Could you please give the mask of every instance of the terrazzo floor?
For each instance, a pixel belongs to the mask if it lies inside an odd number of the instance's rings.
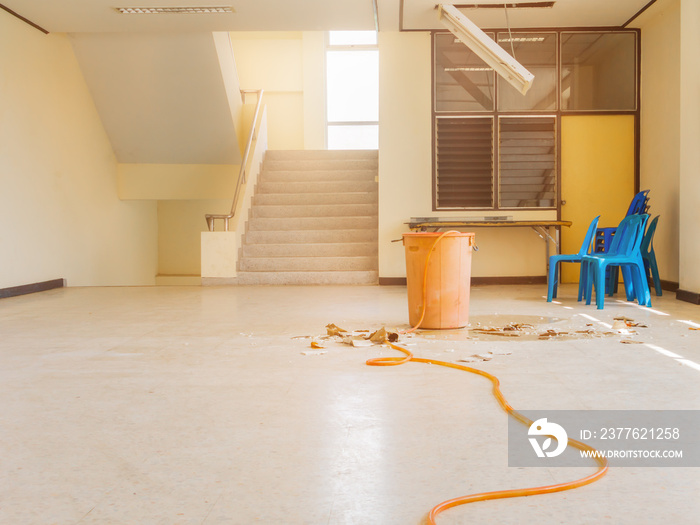
[[[415,362],[395,367],[368,367],[366,359],[397,354],[386,346],[354,347],[323,337],[330,322],[348,330],[407,329],[406,288],[397,286],[141,287],[65,288],[0,301],[0,524],[323,524],[420,525],[434,504],[470,493],[555,483],[590,474],[595,468],[509,468],[507,418],[492,396],[490,382],[479,376]],[[499,376],[505,396],[515,408],[577,410],[700,410],[700,330],[700,307],[681,302],[667,291],[650,309],[609,298],[603,311],[575,302],[575,287],[563,285],[556,303],[546,303],[544,285],[471,287],[471,328],[503,327],[513,323],[530,326],[530,331],[511,338],[470,330],[426,331],[400,340],[418,356],[465,364]],[[549,495],[477,503],[448,510],[438,517],[439,525],[474,523],[521,524],[692,524],[700,521],[700,471],[694,467],[612,468],[602,480],[579,489]],[[641,324],[627,333],[609,332],[616,316]],[[562,335],[539,338],[547,329]],[[312,350],[311,340],[325,348]]]

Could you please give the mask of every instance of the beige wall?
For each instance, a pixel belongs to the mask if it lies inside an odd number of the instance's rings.
[[[395,239],[401,239],[402,233],[408,231],[405,222],[414,216],[483,216],[485,212],[432,212],[432,159],[431,90],[431,41],[429,33],[415,32],[380,32],[379,37],[380,64],[379,167],[379,274],[381,278],[405,277],[404,249],[401,242],[391,243]],[[531,228],[476,228],[475,233],[479,252],[473,255],[472,276],[545,276],[545,244]],[[556,212],[508,212],[517,219],[556,219]]]
[[[680,66],[681,70],[680,113],[680,213],[679,219],[680,247],[679,283],[682,290],[700,294],[700,116],[700,3],[696,0],[681,0],[681,19]]]
[[[326,99],[325,87],[326,83],[325,76],[325,34],[321,32],[304,32],[303,37],[304,99],[304,149],[326,149]]]
[[[679,282],[679,264],[680,160],[680,4],[678,0],[661,2],[639,20],[642,38],[641,88],[642,94],[641,121],[640,189],[650,189],[650,216],[660,215],[654,246],[661,279]]]
[[[121,199],[130,200],[174,200],[232,198],[240,166],[236,165],[146,164],[117,164],[117,172],[118,194]]]
[[[264,89],[268,114],[269,128],[268,137],[270,149],[324,149],[325,141],[323,104],[324,38],[322,32],[233,32],[231,39],[241,86],[245,89]]]
[[[205,214],[218,213],[228,213],[231,206],[231,199],[210,200],[158,200],[158,274],[162,276],[169,275],[200,275],[201,267],[201,254],[200,245],[201,233],[207,230]]]
[[[0,258],[0,288],[66,277],[69,286],[108,285],[145,285],[154,283],[157,263],[157,230],[156,207],[153,202],[122,202],[117,197],[116,163],[112,150],[66,35],[56,34],[44,35],[0,9],[0,188],[0,242],[3,246]]]

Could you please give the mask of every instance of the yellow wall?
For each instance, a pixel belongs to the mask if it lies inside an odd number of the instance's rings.
[[[642,189],[650,189],[650,216],[661,215],[653,242],[661,279],[679,282],[680,161],[680,1],[662,2],[647,11],[640,21],[642,40],[641,86],[642,90],[640,167],[640,184]]]
[[[231,39],[241,86],[245,89],[264,89],[268,110],[269,132],[268,137],[270,149],[321,149],[325,147],[323,100],[323,77],[324,41],[322,32],[233,32]]]
[[[162,276],[167,275],[200,275],[201,267],[201,258],[200,241],[202,232],[208,231],[205,219],[205,214],[218,213],[228,213],[231,206],[231,199],[214,199],[210,200],[158,200],[158,274]]]
[[[0,288],[66,277],[69,286],[106,285],[142,285],[154,283],[157,263],[157,223],[155,202],[121,202],[117,196],[116,160],[68,40],[63,34],[43,34],[0,9],[0,188],[0,242],[3,247],[0,257]]]
[[[232,198],[240,166],[236,165],[198,165],[176,164],[126,164],[120,163],[117,167],[118,192],[121,199],[150,200],[171,200]]]
[[[590,223],[595,216],[600,215],[599,227],[614,227],[623,219],[634,195],[634,115],[589,115],[585,116],[566,116],[561,119],[561,142],[562,200],[567,202],[562,207],[562,219],[573,221],[571,228],[562,228],[562,253],[577,253]],[[562,282],[578,282],[579,270],[578,265],[565,264],[562,273]]]
[[[303,78],[304,86],[304,149],[326,149],[326,110],[325,87],[326,83],[325,76],[325,35],[322,31],[303,33],[303,62],[304,74]]]
[[[401,243],[391,243],[408,231],[405,222],[413,216],[483,216],[485,212],[432,212],[431,47],[430,33],[408,32],[379,32],[380,65],[379,166],[379,274],[381,278],[405,277],[404,249]],[[531,228],[476,228],[476,241],[480,251],[473,255],[472,275],[477,277],[494,276],[545,276],[545,244]],[[555,220],[556,211],[497,212],[525,220],[530,219]]]
[[[681,0],[681,9],[680,74],[681,78],[680,101],[680,203],[679,226],[680,247],[679,262],[679,283],[682,290],[696,293],[700,293],[700,162],[700,53],[700,3],[696,0]]]

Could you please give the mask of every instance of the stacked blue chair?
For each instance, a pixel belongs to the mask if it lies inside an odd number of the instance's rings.
[[[641,244],[641,252],[645,267],[645,279],[653,281],[655,292],[657,296],[662,296],[662,291],[656,259],[653,247],[653,239],[656,228],[658,222],[659,216],[657,216],[651,221],[650,221]]]
[[[622,269],[626,289],[629,294],[634,293],[640,305],[651,306],[650,296],[643,259],[641,253],[641,245],[644,235],[645,226],[649,217],[646,213],[626,216],[617,228],[607,252],[584,255],[581,262],[581,279],[586,300],[586,304],[590,304],[592,296],[592,288],[595,288],[597,309],[603,309],[606,292],[606,270],[610,267],[618,267]]]
[[[647,229],[642,240],[641,251],[645,266],[645,274],[647,282],[652,281],[654,285],[656,296],[662,296],[662,291],[655,254],[653,248],[653,239],[658,221],[659,217],[658,215],[654,219],[648,222]],[[608,295],[611,296],[618,291],[619,274],[617,266],[608,271],[606,278],[606,283]],[[632,285],[626,286],[627,300],[634,300],[634,293],[632,289]]]
[[[549,261],[548,290],[547,301],[550,302],[557,296],[557,286],[560,273],[558,269],[559,263],[566,262],[580,263],[583,257],[592,251],[592,244],[600,216],[596,216],[592,221],[585,236],[579,252],[575,254],[563,254],[550,256]],[[582,300],[583,290],[583,283],[579,279],[579,287],[578,300]]]
[[[608,227],[604,228],[598,228],[596,232],[595,243],[595,252],[602,253],[606,253],[611,245],[616,228],[614,227]],[[644,190],[637,193],[632,200],[625,216],[636,214],[643,214],[647,212],[649,199],[648,196],[650,190]]]

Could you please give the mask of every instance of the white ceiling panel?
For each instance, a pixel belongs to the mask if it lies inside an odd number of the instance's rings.
[[[459,9],[480,28],[504,28],[509,26],[516,28],[565,27],[620,27],[648,4],[650,0],[555,0],[553,7],[509,8],[506,14],[506,9],[485,7]],[[403,11],[403,29],[423,29],[440,30],[444,27],[438,22],[435,0],[404,0]],[[504,5],[504,0],[459,0],[455,2],[445,2],[456,6],[477,4],[482,5]],[[510,0],[508,4],[524,3]],[[523,0],[530,5],[534,0]]]
[[[404,29],[424,30],[441,29],[434,9],[439,0],[181,0],[0,0],[5,6],[50,32],[121,32],[252,31],[372,30],[375,26],[375,4],[380,30],[385,31]],[[518,28],[543,27],[620,27],[653,0],[556,0],[552,8],[509,8],[508,15],[510,26]],[[116,7],[223,6],[232,6],[235,12],[228,14],[150,14],[126,15],[116,12]],[[504,9],[495,8],[466,8],[462,11],[481,28],[501,28],[507,26]],[[505,0],[459,0],[451,4],[503,4]],[[518,0],[509,0],[507,4],[522,3]]]
[[[140,32],[219,31],[338,30],[370,30],[374,28],[374,0],[141,0],[0,0],[5,6],[50,32]],[[222,14],[119,14],[114,7],[170,7],[174,6],[231,6],[235,12]]]

